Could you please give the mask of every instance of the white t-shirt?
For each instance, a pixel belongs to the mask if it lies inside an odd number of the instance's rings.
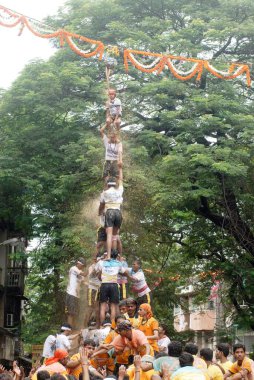
[[[57,334],[56,339],[56,349],[62,349],[68,351],[69,351],[71,347],[70,342],[67,336],[63,334]]]
[[[132,268],[128,268],[130,269],[128,270],[131,276],[135,278],[138,281],[133,281],[133,288],[132,286],[133,291],[137,293],[138,297],[141,297],[151,291],[146,282],[145,276],[142,270],[143,269],[140,269],[136,272],[134,272]]]
[[[117,283],[118,272],[119,273],[124,273],[126,269],[125,269],[119,261],[112,259],[104,261],[103,260],[99,261],[96,265],[96,270],[97,272],[101,272],[101,277],[102,283]]]
[[[105,160],[108,161],[114,161],[118,160],[119,155],[120,151],[122,154],[122,144],[121,142],[115,143],[111,143],[106,135],[104,133],[103,140],[105,148]]]
[[[76,266],[74,266],[70,268],[69,273],[69,282],[67,288],[67,293],[78,298],[80,297],[80,286],[82,279],[81,272],[83,271],[79,270]]]
[[[111,99],[107,102],[107,106],[109,110],[110,115],[114,117],[117,115],[121,116],[122,112],[121,100],[119,98],[115,97],[112,101]]]
[[[157,343],[160,349],[160,352],[163,352],[168,353],[168,346],[171,341],[170,340],[167,336],[163,338],[162,338],[157,341]]]
[[[101,284],[101,282],[97,275],[96,270],[95,271],[96,264],[94,263],[89,267],[88,272],[88,288],[91,289],[98,290]]]
[[[102,344],[109,333],[111,329],[111,326],[107,326],[103,327],[104,328],[98,330],[99,345],[100,344]]]
[[[105,203],[105,211],[108,209],[120,209],[120,207],[123,201],[123,185],[121,185],[117,188],[113,187],[108,188],[110,189],[104,190],[101,194],[100,201],[101,203]]]
[[[52,335],[49,335],[46,339],[44,343],[42,356],[45,358],[49,358],[54,356],[54,352],[56,348],[55,344],[56,342],[56,336]]]

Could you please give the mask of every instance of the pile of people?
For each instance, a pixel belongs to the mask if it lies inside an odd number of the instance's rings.
[[[66,311],[68,318],[68,323],[72,326],[76,326],[76,319],[79,314],[80,292],[80,287],[88,274],[88,285],[86,319],[84,324],[86,327],[90,319],[94,316],[96,320],[97,326],[102,326],[109,312],[111,322],[114,322],[116,317],[119,313],[119,303],[127,298],[127,283],[130,282],[138,305],[145,303],[151,304],[151,290],[147,284],[140,259],[136,258],[130,268],[122,252],[122,244],[120,236],[120,230],[122,222],[122,213],[121,208],[123,201],[123,148],[120,139],[120,131],[122,111],[121,100],[116,97],[116,90],[109,88],[108,93],[108,100],[106,103],[106,123],[101,127],[100,132],[105,148],[105,160],[103,172],[103,178],[104,190],[101,192],[98,212],[100,222],[100,226],[97,232],[97,240],[96,253],[93,258],[93,262],[86,271],[85,269],[86,263],[82,257],[77,260],[75,265],[69,270],[69,281],[67,289],[66,304]]]

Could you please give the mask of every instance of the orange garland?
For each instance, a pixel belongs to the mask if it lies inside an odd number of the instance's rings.
[[[156,72],[156,70],[158,75],[164,68],[166,64],[173,75],[178,79],[184,81],[188,80],[192,78],[198,73],[197,80],[200,80],[204,69],[205,69],[218,78],[226,80],[234,79],[239,76],[245,74],[246,76],[246,82],[248,86],[251,86],[251,82],[250,69],[248,65],[244,64],[235,63],[231,64],[229,68],[228,73],[224,75],[217,71],[210,65],[208,61],[199,59],[180,57],[182,56],[165,55],[142,51],[127,49],[124,52],[124,62],[125,70],[128,71],[128,61],[132,62],[132,65],[141,71],[147,73]],[[178,73],[175,69],[171,61],[172,60],[178,60],[190,62],[197,63],[197,65],[190,74],[185,76]],[[157,57],[161,57],[161,61],[152,68],[145,68],[134,59],[133,58],[132,54],[136,54],[144,56]],[[239,68],[234,74],[233,72],[237,66]]]
[[[93,56],[99,54],[99,59],[101,59],[104,51],[104,45],[101,41],[97,41],[77,34],[66,31],[64,29],[60,29],[55,32],[46,34],[39,33],[33,28],[28,20],[25,16],[19,16],[13,13],[6,8],[0,5],[0,9],[4,10],[8,15],[18,19],[14,23],[10,24],[0,21],[0,26],[10,27],[14,27],[21,23],[22,29],[25,25],[28,29],[28,30],[36,36],[42,38],[50,39],[51,38],[59,38],[61,48],[64,44],[64,41],[66,41],[72,50],[77,54],[83,57],[88,58]],[[97,45],[97,48],[93,52],[87,53],[81,51],[77,49],[71,38],[75,38],[93,45]]]
[[[200,80],[204,69],[205,69],[213,75],[220,79],[227,80],[234,79],[242,75],[246,74],[246,82],[248,86],[251,86],[250,66],[246,64],[232,63],[229,68],[228,73],[223,74],[212,67],[207,60],[204,60],[179,56],[167,55],[143,51],[128,49],[124,49],[124,62],[125,70],[128,71],[128,61],[130,61],[132,65],[142,72],[149,73],[156,72],[160,74],[166,65],[176,79],[186,81],[192,78],[197,74],[196,80]],[[19,36],[22,32],[25,25],[31,33],[41,38],[59,38],[61,48],[66,40],[70,48],[77,54],[83,57],[88,58],[98,55],[100,60],[102,59],[105,48],[103,42],[99,41],[60,29],[52,33],[44,34],[37,32],[31,25],[29,21],[25,16],[16,14],[3,6],[0,5],[0,10],[2,10],[10,16],[16,19],[13,23],[6,23],[0,20],[0,26],[10,27],[16,27],[19,23],[21,26]],[[177,72],[171,60],[177,60],[196,63],[197,64],[190,73],[185,75]],[[132,56],[133,54],[142,55],[142,56],[160,58],[158,63],[157,63],[152,67],[144,67]],[[94,51],[89,52],[83,51],[76,46],[72,38],[74,38],[92,45],[97,45]]]

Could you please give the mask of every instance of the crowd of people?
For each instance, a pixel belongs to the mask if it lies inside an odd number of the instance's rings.
[[[103,379],[110,380],[224,380],[253,380],[253,361],[247,357],[244,345],[239,343],[233,345],[232,354],[229,359],[230,349],[228,343],[219,343],[214,351],[210,348],[203,348],[199,351],[198,346],[193,343],[187,343],[184,347],[180,341],[171,341],[167,346],[159,346],[159,352],[152,347],[150,337],[146,336],[141,330],[134,328],[124,315],[119,315],[115,327],[111,327],[108,334],[102,343],[90,338],[83,339],[77,353],[71,356],[66,349],[56,348],[52,357],[44,358],[44,364],[33,368],[26,378],[23,368],[18,367],[17,362],[13,362],[13,369],[8,371],[0,365],[0,380],[99,380]]]
[[[49,335],[44,344],[41,363],[34,366],[27,378],[33,380],[98,380],[103,379],[112,380],[116,379],[123,380],[221,380],[225,379],[238,380],[252,380],[253,362],[246,356],[244,344],[233,345],[233,360],[229,360],[230,346],[225,343],[218,344],[215,352],[210,348],[204,347],[199,352],[197,344],[191,343],[183,344],[178,341],[170,341],[167,332],[167,327],[154,317],[151,302],[151,290],[147,284],[140,259],[135,257],[130,268],[123,254],[120,230],[122,222],[123,184],[123,147],[119,137],[120,132],[122,109],[120,99],[116,97],[116,91],[109,88],[106,106],[106,121],[100,132],[105,148],[105,162],[103,172],[104,189],[101,193],[98,212],[100,223],[98,231],[96,251],[91,265],[87,266],[84,258],[80,257],[70,269],[66,298],[67,323],[63,323],[57,335]],[[86,282],[88,277],[85,329],[77,330],[77,318],[80,313],[80,291],[82,283]],[[0,365],[0,380],[24,380],[25,374],[15,361],[12,370],[8,371]],[[74,353],[72,341],[78,337],[78,345]],[[127,283],[134,296],[130,297]]]

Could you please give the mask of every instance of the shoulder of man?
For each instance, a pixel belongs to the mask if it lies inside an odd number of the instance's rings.
[[[70,359],[72,361],[80,360],[80,355],[81,354],[77,353],[73,355],[72,355]]]

